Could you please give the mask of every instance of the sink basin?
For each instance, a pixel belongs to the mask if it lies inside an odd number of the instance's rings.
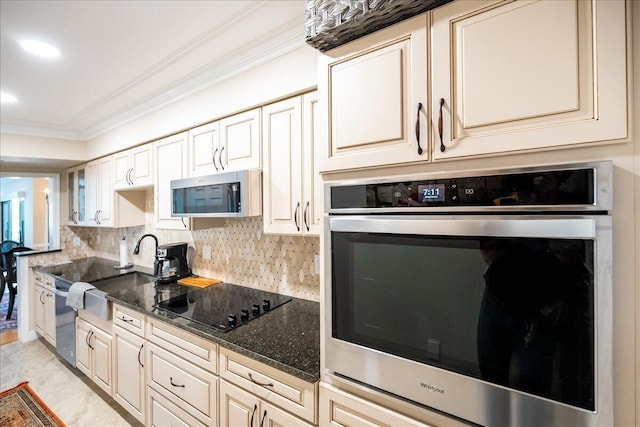
[[[107,294],[129,289],[152,282],[156,280],[155,276],[139,272],[129,273],[94,282],[95,289],[85,292],[85,310],[103,320],[111,320],[112,317],[110,301],[106,299]]]
[[[132,272],[127,274],[121,275],[98,281],[92,283],[97,289],[107,294],[134,287],[155,281],[156,280],[155,276],[139,272]]]

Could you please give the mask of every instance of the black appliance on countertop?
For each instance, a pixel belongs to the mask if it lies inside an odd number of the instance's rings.
[[[165,293],[162,289],[162,285],[157,285],[156,301],[154,308],[161,309],[198,323],[215,328],[223,332],[227,332],[261,316],[266,313],[275,309],[292,300],[291,297],[270,292],[229,283],[221,283],[205,288],[197,288],[185,286],[174,287],[168,287]]]
[[[187,258],[188,243],[172,243],[158,246],[156,250],[156,260],[160,267],[156,273],[158,283],[167,283],[176,281],[179,279],[191,276],[192,274],[188,267]]]

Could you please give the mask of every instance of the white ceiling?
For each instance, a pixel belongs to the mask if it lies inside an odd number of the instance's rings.
[[[269,1],[141,1],[76,1],[26,1],[0,0],[0,89],[15,95],[20,102],[1,105],[0,128],[2,132],[82,140],[88,140],[145,113],[217,82],[253,64],[257,65],[304,44],[304,0]],[[49,41],[61,50],[61,58],[46,60],[27,55],[16,42],[23,37]]]

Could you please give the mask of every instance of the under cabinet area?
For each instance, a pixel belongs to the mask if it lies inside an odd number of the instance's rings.
[[[320,150],[320,168],[322,172],[412,162],[420,162],[429,160],[429,148],[427,139],[430,134],[428,127],[427,59],[428,45],[427,15],[422,14],[324,53],[318,59],[318,92],[323,105],[321,129],[328,134],[321,139],[329,145]]]
[[[320,223],[322,217],[321,180],[318,171],[318,116],[317,91],[302,95],[262,107],[263,138],[262,138],[264,158],[263,167],[263,179],[264,203],[263,216],[265,233],[272,233],[302,235],[319,235]]]
[[[501,2],[489,1],[455,1],[433,10],[431,78],[431,112],[434,144],[433,155],[435,160],[466,156],[551,148],[591,142],[624,139],[628,137],[627,55],[625,1],[578,1]],[[438,120],[442,120],[442,133],[438,132]]]

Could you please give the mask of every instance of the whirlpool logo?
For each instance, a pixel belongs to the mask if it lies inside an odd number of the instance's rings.
[[[445,390],[434,385],[422,382],[420,382],[420,386],[425,389],[432,392],[438,392],[436,393],[444,394],[445,392]]]

